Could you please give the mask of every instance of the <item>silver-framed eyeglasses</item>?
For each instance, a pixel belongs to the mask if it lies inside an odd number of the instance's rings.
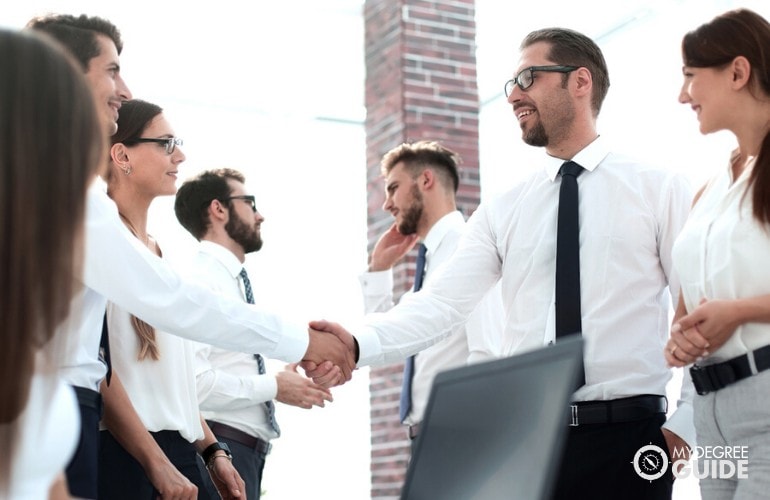
[[[180,146],[184,144],[182,138],[172,137],[166,138],[138,138],[126,141],[124,141],[124,144],[129,145],[139,143],[156,143],[164,146],[166,155],[171,155],[175,150],[176,146]]]
[[[547,66],[531,66],[520,71],[513,79],[509,80],[505,83],[504,90],[506,98],[512,93],[515,85],[518,85],[522,91],[527,89],[533,85],[535,77],[534,73],[539,71],[546,72],[569,73],[578,69],[579,67],[575,66],[559,65],[549,65]]]

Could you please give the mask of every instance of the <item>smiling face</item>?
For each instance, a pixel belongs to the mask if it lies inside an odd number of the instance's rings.
[[[684,81],[679,96],[679,103],[689,104],[695,112],[700,125],[700,133],[707,134],[721,130],[726,127],[724,113],[732,111],[725,105],[725,94],[728,89],[729,80],[728,69],[710,68],[697,68],[684,66],[683,71]]]
[[[97,106],[97,110],[106,129],[110,136],[115,134],[117,130],[117,123],[119,110],[123,101],[131,99],[131,93],[121,76],[119,57],[115,44],[109,37],[100,34],[95,37],[100,48],[99,55],[89,61],[86,77],[91,87]]]
[[[535,72],[533,85],[523,92],[517,85],[513,88],[508,98],[521,128],[523,141],[530,145],[540,147],[550,147],[558,144],[567,138],[575,117],[575,107],[568,89],[563,83],[565,79],[572,78],[572,74],[565,75],[554,72]],[[549,59],[549,44],[545,42],[537,42],[522,50],[519,64],[514,75],[531,66],[546,66],[556,64]]]
[[[130,175],[126,176],[135,189],[150,197],[176,194],[176,183],[179,166],[186,158],[180,146],[176,146],[171,154],[167,154],[165,145],[153,142],[144,142],[125,147],[128,161],[131,168]],[[141,134],[141,138],[158,138],[162,139],[174,137],[174,132],[162,113],[153,118]]]

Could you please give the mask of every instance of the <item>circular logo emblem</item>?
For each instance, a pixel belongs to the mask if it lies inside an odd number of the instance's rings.
[[[650,444],[639,449],[636,453],[632,462],[636,472],[641,478],[651,481],[662,477],[668,469],[669,460],[664,450],[658,446]]]

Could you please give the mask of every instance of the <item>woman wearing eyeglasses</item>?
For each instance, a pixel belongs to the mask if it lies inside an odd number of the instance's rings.
[[[156,485],[169,483],[169,476],[158,478],[160,474],[170,475],[177,486],[183,485],[181,499],[208,498],[197,464],[197,452],[202,453],[217,440],[200,417],[196,393],[193,348],[189,341],[161,332],[110,302],[107,308],[110,357],[114,373],[109,383],[103,382],[101,391],[104,399],[103,431],[100,440],[99,497],[111,499],[154,499],[165,492],[156,490]],[[122,105],[118,122],[118,132],[112,136],[109,171],[107,176],[108,194],[116,203],[120,217],[139,245],[160,257],[162,253],[157,241],[147,232],[148,207],[156,197],[176,194],[177,170],[186,157],[179,147],[183,142],[174,136],[173,130],[159,106],[140,100],[131,100]],[[221,459],[209,458],[210,474],[225,498],[229,498],[223,480],[236,481],[242,491],[242,482],[227,457],[220,452]],[[133,413],[122,411],[132,404],[141,423],[132,418]]]
[[[682,43],[684,83],[678,100],[695,110],[702,134],[728,129],[736,138],[738,147],[731,155],[728,163],[700,192],[689,218],[674,247],[673,258],[682,286],[677,318],[664,354],[671,365],[682,366],[695,362],[690,372],[699,395],[694,398],[695,423],[699,448],[727,450],[734,460],[737,451],[748,450],[736,458],[747,460],[748,477],[707,475],[700,482],[703,499],[767,498],[770,477],[770,288],[770,158],[770,22],[750,10],[736,10],[725,13],[685,35]],[[698,468],[705,469],[707,460],[701,459]]]

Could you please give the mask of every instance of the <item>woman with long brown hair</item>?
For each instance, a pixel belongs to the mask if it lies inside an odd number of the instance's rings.
[[[197,452],[207,457],[209,472],[223,497],[230,498],[225,482],[236,478],[242,492],[243,484],[229,460],[221,451],[210,456],[204,451],[217,440],[200,417],[195,384],[193,345],[185,339],[159,331],[115,304],[108,303],[107,311],[112,365],[117,376],[101,387],[105,408],[100,444],[99,497],[112,499],[154,499],[163,492],[155,491],[151,456],[157,457],[159,450],[192,485],[185,489],[184,498],[207,498],[197,463]],[[110,163],[107,175],[107,193],[116,203],[120,217],[139,245],[162,257],[159,244],[148,232],[148,209],[155,197],[175,194],[178,170],[185,157],[178,139],[160,107],[142,100],[132,100],[124,103],[120,110],[117,133],[111,137]],[[122,411],[128,405],[132,405],[146,430],[150,432],[154,441],[144,440],[126,429],[137,429],[125,420],[134,413]]]
[[[2,361],[0,365],[0,448],[0,498],[30,499],[67,497],[62,472],[75,448],[78,429],[78,411],[72,389],[57,378],[52,361],[63,345],[52,341],[56,328],[67,316],[83,257],[83,227],[87,187],[94,179],[104,154],[103,129],[96,113],[92,95],[80,69],[57,45],[38,35],[0,30],[0,199],[0,334],[2,338]]]
[[[682,43],[684,82],[679,99],[696,112],[702,134],[728,130],[736,137],[738,146],[731,154],[728,164],[698,194],[688,221],[676,242],[673,253],[674,265],[681,278],[682,291],[675,321],[665,354],[670,365],[681,366],[695,362],[690,371],[698,395],[693,399],[698,446],[703,449],[728,449],[720,460],[732,460],[734,469],[748,465],[747,476],[710,474],[707,463],[698,464],[703,499],[766,498],[770,485],[770,291],[770,171],[770,23],[755,12],[743,9],[725,13],[685,35]],[[736,457],[733,450],[746,449],[748,455]]]

